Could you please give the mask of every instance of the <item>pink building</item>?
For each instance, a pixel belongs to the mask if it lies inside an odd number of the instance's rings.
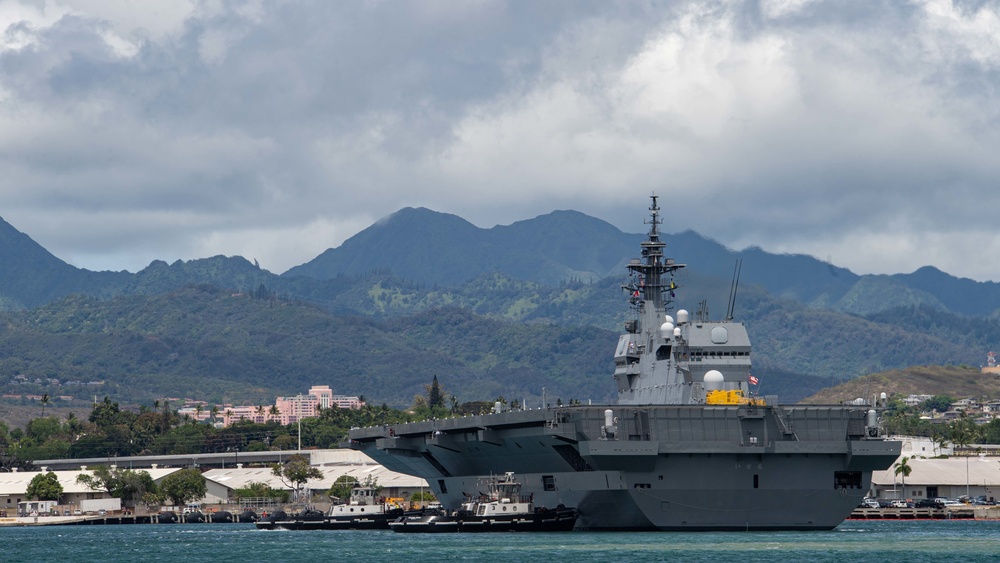
[[[240,421],[247,420],[256,423],[263,423],[273,418],[270,407],[261,405],[251,405],[247,406],[226,406],[222,411],[223,426],[229,426]]]
[[[259,423],[263,423],[273,420],[283,425],[292,424],[304,418],[317,417],[321,409],[334,408],[343,408],[358,409],[365,405],[357,396],[334,395],[330,386],[312,386],[307,394],[287,397],[277,397],[274,407],[257,405],[237,406],[228,404],[217,406],[218,412],[217,421],[221,421],[223,426],[228,426],[243,420]],[[177,412],[182,415],[186,414],[202,422],[210,418],[210,409],[204,403],[202,412],[195,414],[197,403],[191,402]],[[276,409],[278,414],[273,414],[271,409]]]
[[[318,406],[324,409],[333,407],[342,408],[357,409],[361,408],[364,404],[359,397],[355,396],[334,395],[329,386],[312,386],[307,394],[317,397]]]
[[[319,398],[314,395],[309,394],[305,395],[300,394],[292,397],[278,397],[276,401],[276,406],[280,414],[278,420],[283,425],[295,423],[304,418],[316,417],[318,415],[317,408],[319,404]]]

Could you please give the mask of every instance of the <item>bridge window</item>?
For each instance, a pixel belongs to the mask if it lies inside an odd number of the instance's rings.
[[[656,353],[656,360],[660,361],[661,360],[665,360],[670,358],[672,346],[668,345],[663,345],[658,347]]]

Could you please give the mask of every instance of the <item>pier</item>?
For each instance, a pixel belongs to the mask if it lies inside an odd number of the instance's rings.
[[[1000,520],[1000,507],[994,507],[966,506],[968,507],[949,508],[856,508],[849,517],[850,520],[950,520],[954,519],[977,520]]]
[[[103,515],[53,516],[0,517],[0,527],[47,526],[92,525],[128,525],[151,524],[196,523],[224,523],[251,522],[255,520],[246,519],[246,515],[237,515],[224,511],[210,513],[202,513],[198,512],[183,514],[170,512],[152,513],[143,515],[114,513]],[[252,516],[256,520],[256,513]]]

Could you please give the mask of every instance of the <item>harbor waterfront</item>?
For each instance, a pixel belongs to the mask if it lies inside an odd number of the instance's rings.
[[[970,561],[996,561],[999,521],[954,520],[892,521],[847,521],[830,531],[740,532],[591,532],[403,535],[385,531],[260,531],[250,524],[188,525],[31,527],[0,529],[9,559],[21,562],[118,560],[191,561],[273,561],[290,562],[327,560],[350,561],[545,561],[549,562],[676,561],[694,562],[727,560],[747,562],[783,560],[821,562],[851,560],[856,563],[905,559],[909,562]]]

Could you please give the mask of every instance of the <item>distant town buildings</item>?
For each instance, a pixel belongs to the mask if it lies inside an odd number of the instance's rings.
[[[212,406],[203,401],[188,401],[177,411],[179,415],[225,427],[244,420],[256,423],[275,421],[282,425],[293,424],[300,420],[319,416],[321,410],[334,407],[339,408],[360,409],[365,403],[357,396],[335,395],[329,386],[312,386],[307,393],[288,397],[278,397],[273,405],[234,405],[228,404]],[[167,399],[173,401],[177,399]]]
[[[965,417],[969,417],[977,424],[986,424],[997,418],[1000,418],[1000,400],[989,400],[983,401],[973,398],[963,398],[951,403],[945,411],[941,412],[935,410],[922,412],[920,417],[933,423],[945,423]],[[904,404],[909,407],[919,406],[928,400],[934,397],[930,395],[914,394],[901,399]]]

